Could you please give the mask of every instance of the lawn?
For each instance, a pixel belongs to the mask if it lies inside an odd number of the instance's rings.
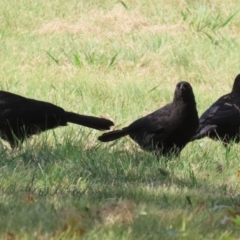
[[[37,0],[1,0],[0,5],[0,89],[24,96],[54,103],[69,111],[110,118],[120,128],[172,101],[175,84],[182,80],[190,82],[194,90],[199,115],[219,97],[230,91],[235,77],[240,71],[240,6],[237,0],[220,0],[202,1],[180,0],[141,0],[137,1],[129,0],[120,1],[100,0],[41,1]],[[70,124],[69,126],[56,129],[34,137],[24,143],[20,149],[11,150],[6,142],[0,141],[0,239],[105,239],[187,239],[191,240],[210,239],[231,240],[240,238],[240,164],[240,144],[233,144],[226,150],[220,143],[206,138],[190,143],[184,148],[179,157],[168,159],[162,157],[158,161],[152,154],[143,151],[128,137],[108,144],[96,141],[101,132]]]

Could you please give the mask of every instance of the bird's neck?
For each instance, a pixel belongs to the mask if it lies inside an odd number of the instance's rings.
[[[175,97],[173,101],[173,102],[175,105],[176,106],[191,107],[197,108],[196,107],[196,105],[195,98],[194,98],[191,96],[186,96],[184,97]]]

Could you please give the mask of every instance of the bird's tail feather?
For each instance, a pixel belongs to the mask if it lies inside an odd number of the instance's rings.
[[[112,121],[104,118],[100,118],[91,116],[77,114],[72,112],[66,112],[66,118],[67,122],[69,122],[91,128],[98,130],[109,130],[112,125],[113,127],[114,123]]]
[[[206,136],[206,134],[201,134],[199,133],[195,135],[191,138],[190,142],[191,141],[192,141],[200,139]]]
[[[209,134],[217,128],[217,125],[206,125],[208,126],[200,127],[199,128],[195,134],[191,139],[191,141],[197,140],[209,135]]]
[[[116,140],[129,134],[129,131],[127,129],[123,129],[121,130],[117,130],[105,133],[98,137],[98,140],[102,142],[107,142]]]

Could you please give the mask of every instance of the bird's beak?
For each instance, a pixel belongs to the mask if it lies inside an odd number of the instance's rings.
[[[183,82],[180,86],[180,90],[185,90],[185,84]]]

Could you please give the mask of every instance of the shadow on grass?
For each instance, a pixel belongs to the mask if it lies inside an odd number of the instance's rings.
[[[83,197],[92,201],[97,202],[109,198],[120,198],[132,199],[136,202],[158,203],[161,202],[162,207],[172,206],[173,202],[175,206],[186,204],[186,198],[189,197],[193,203],[203,200],[209,200],[213,206],[218,201],[225,203],[231,201],[229,197],[229,189],[226,183],[219,173],[211,171],[215,168],[211,165],[210,159],[206,159],[201,165],[197,165],[195,169],[191,166],[199,161],[194,154],[173,159],[166,164],[166,159],[162,158],[158,161],[154,156],[149,153],[143,152],[136,148],[120,151],[116,148],[110,149],[99,144],[87,148],[79,142],[66,141],[64,144],[59,144],[53,147],[43,143],[40,147],[26,148],[14,153],[10,150],[2,153],[4,161],[1,161],[1,165],[5,179],[2,190],[12,192],[17,190],[34,192],[40,195],[57,194],[69,195],[73,197]],[[166,174],[162,173],[161,169],[166,169]]]
[[[61,229],[64,225],[58,218],[57,212],[69,212],[73,208],[79,210],[81,215],[86,215],[86,221],[95,221],[96,217],[88,216],[88,210],[92,213],[104,209],[103,205],[108,201],[120,202],[126,200],[131,201],[135,204],[137,209],[147,206],[147,215],[139,215],[138,219],[129,225],[109,227],[109,231],[121,232],[123,237],[127,227],[131,228],[132,236],[144,239],[152,239],[159,234],[166,234],[166,231],[157,228],[167,229],[176,211],[181,216],[176,222],[178,228],[182,223],[182,213],[186,211],[191,212],[203,201],[209,209],[218,204],[235,206],[232,196],[237,192],[232,184],[226,185],[227,174],[216,172],[211,153],[203,154],[196,152],[185,153],[179,158],[172,159],[167,164],[164,158],[157,161],[155,157],[149,153],[143,152],[136,148],[121,150],[121,146],[117,146],[110,149],[99,144],[87,147],[82,142],[69,140],[62,144],[58,143],[54,146],[43,143],[39,145],[24,147],[18,151],[14,151],[3,149],[0,165],[1,172],[0,179],[1,189],[0,214],[8,217],[9,221],[0,220],[2,230],[6,230],[9,223],[15,223],[14,232],[23,227],[28,231],[35,229],[45,232],[52,231],[57,227]],[[226,158],[232,158],[233,162],[228,163],[229,168],[236,164],[237,158],[230,152]],[[162,215],[164,211],[168,211],[169,220],[166,224]],[[98,224],[94,224],[91,234],[98,233]],[[108,227],[105,226],[104,234],[108,233]],[[39,223],[44,223],[39,229]],[[141,230],[144,224],[146,230]],[[220,152],[220,157],[225,158]],[[204,155],[205,161],[201,161]]]

